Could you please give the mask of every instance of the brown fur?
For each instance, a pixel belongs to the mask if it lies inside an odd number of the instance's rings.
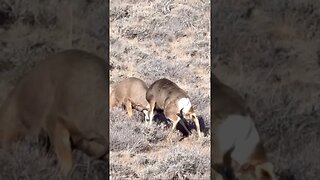
[[[146,99],[146,93],[148,89],[148,88],[145,82],[140,79],[134,77],[130,77],[122,81],[115,85],[111,94],[110,99],[110,108],[112,108],[119,104],[121,104],[125,106],[129,116],[130,118],[132,115],[132,108],[134,108],[138,110],[139,111],[144,111],[147,119],[147,111],[150,107],[148,102]]]
[[[221,166],[220,162],[222,158],[227,159],[225,156],[227,152],[221,152],[219,146],[219,142],[216,141],[216,137],[215,133],[219,129],[221,124],[231,115],[238,115],[246,117],[252,117],[252,114],[244,99],[232,88],[224,84],[212,73],[213,85],[213,120],[214,143],[214,148],[212,156],[215,162],[214,163]],[[236,168],[235,164],[233,165],[234,169],[236,175],[239,180],[246,179],[256,179],[260,180],[267,179],[275,179],[275,176],[272,165],[268,160],[266,153],[261,141],[256,145],[256,146],[249,158],[248,162],[240,167]],[[226,167],[230,167],[232,165],[224,163]]]
[[[150,123],[152,123],[153,113],[153,112],[155,108],[164,110],[164,115],[173,122],[172,132],[176,127],[177,123],[180,121],[180,117],[177,115],[179,115],[181,110],[178,107],[177,102],[182,98],[186,98],[190,99],[186,92],[179,87],[178,85],[171,81],[165,78],[164,78],[154,82],[149,88],[146,95],[147,101],[148,101],[150,105],[150,109],[149,113]],[[199,121],[194,111],[192,105],[190,109],[186,114],[183,115],[186,115],[194,121],[196,125],[199,138],[201,137]],[[184,128],[187,129],[184,125],[183,123]]]
[[[94,158],[99,158],[105,156],[108,151],[107,118],[107,104],[106,102],[108,94],[107,81],[107,70],[105,61],[98,57],[89,53],[79,50],[68,50],[52,55],[37,64],[16,86],[4,102],[0,111],[0,146],[6,148],[13,142],[19,138],[31,134],[38,135],[42,132],[46,132],[57,156],[62,172],[66,178],[70,176],[72,167],[72,162],[71,145],[83,151]]]
[[[231,114],[247,115],[250,113],[249,109],[246,104],[245,100],[233,89],[231,87],[227,86],[220,81],[215,75],[212,76],[213,82],[212,80],[213,86],[213,100],[214,106],[213,111],[214,115],[218,120],[222,120],[224,119]]]

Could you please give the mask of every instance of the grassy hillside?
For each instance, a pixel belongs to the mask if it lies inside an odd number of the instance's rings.
[[[159,79],[165,77],[176,83],[190,95],[192,103],[206,128],[210,127],[210,16],[210,1],[181,0],[173,1],[169,0],[133,1],[111,1],[110,8],[110,90],[115,83],[132,76],[140,78],[149,85]],[[166,138],[171,127],[163,123],[155,124],[151,128],[143,122],[143,114],[135,111],[135,115],[130,119],[125,111],[121,107],[112,109],[110,119],[110,172],[113,179],[135,178],[144,179],[156,178],[161,179],[209,179],[210,173],[210,131],[203,140],[197,141],[196,132],[192,136],[179,141],[182,136],[177,130],[171,144]],[[160,113],[156,119],[163,119]]]
[[[257,1],[241,0],[237,1],[231,0],[219,0],[214,3],[214,20],[213,24],[215,41],[214,67],[213,71],[220,79],[240,92],[246,98],[250,106],[256,115],[255,121],[269,155],[275,166],[277,174],[283,179],[297,179],[302,180],[317,179],[319,174],[320,124],[320,112],[319,108],[320,92],[319,50],[320,6],[319,2],[312,0],[301,1],[295,0],[272,1],[267,0]]]

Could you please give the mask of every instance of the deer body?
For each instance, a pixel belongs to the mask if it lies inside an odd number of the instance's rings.
[[[56,154],[63,174],[66,178],[70,175],[72,167],[72,152],[71,145],[83,151],[94,158],[99,158],[104,156],[108,152],[107,121],[107,105],[106,101],[108,96],[106,64],[104,60],[92,54],[79,50],[67,50],[62,52],[52,55],[37,64],[17,85],[4,102],[0,111],[0,146],[5,148],[15,141],[19,138],[31,134],[39,135],[41,132],[45,132],[48,136]]]
[[[134,77],[130,77],[122,81],[115,85],[111,94],[110,99],[110,108],[112,108],[119,104],[123,104],[125,106],[128,113],[129,117],[131,117],[133,113],[132,110],[133,107],[138,110],[144,112],[145,116],[145,120],[148,119],[148,110],[150,107],[148,102],[146,99],[146,93],[148,89],[148,88],[145,82],[140,79]]]
[[[275,175],[273,171],[273,166],[268,160],[267,156],[252,118],[252,114],[245,101],[236,91],[228,86],[223,84],[213,75],[213,121],[214,143],[213,158],[215,162],[214,169],[220,171],[218,175],[216,172],[216,178],[222,178],[223,174],[221,166],[224,166],[226,170],[232,168],[239,179],[256,179],[260,180],[265,179],[275,179]],[[229,163],[232,161],[225,162],[229,157],[239,166],[237,168]],[[232,152],[228,151],[232,148]]]
[[[186,92],[180,88],[177,84],[167,79],[163,78],[154,82],[149,88],[146,95],[146,98],[150,105],[149,116],[150,120],[150,124],[152,123],[153,115],[153,111],[155,108],[164,110],[164,115],[173,122],[172,132],[175,129],[177,124],[180,120],[179,114],[185,115],[191,118],[195,122],[197,129],[198,136],[201,137],[199,121],[195,113],[191,104],[190,99]],[[187,129],[183,123],[182,125]]]

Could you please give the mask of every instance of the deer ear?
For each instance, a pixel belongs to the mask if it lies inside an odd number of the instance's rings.
[[[256,166],[256,168],[255,173],[258,178],[267,177],[269,177],[271,179],[276,179],[275,176],[274,171],[274,167],[272,163],[268,162],[265,163],[261,164],[260,164]]]

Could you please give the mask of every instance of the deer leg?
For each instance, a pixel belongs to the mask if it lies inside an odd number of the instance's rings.
[[[199,138],[203,137],[201,135],[200,127],[199,120],[198,118],[197,118],[195,113],[194,113],[191,115],[193,120],[195,123],[197,129],[198,137]]]
[[[149,102],[150,106],[149,113],[149,124],[151,127],[152,123],[154,114],[155,103],[155,101],[154,97],[152,97]]]
[[[11,120],[11,123],[8,123],[5,128],[2,129],[2,132],[0,132],[0,148],[9,148],[12,143],[16,141],[21,137],[25,136],[26,135],[28,130],[19,118],[19,114],[16,110],[16,107],[11,115],[10,112],[4,112],[4,113],[1,118],[3,118],[2,120],[10,122]]]
[[[173,124],[172,128],[169,134],[169,136],[170,138],[173,132],[176,128],[177,125],[181,118],[177,115],[175,114],[177,113],[166,112],[168,111],[164,110],[164,113],[166,117],[167,118],[171,120]]]
[[[13,128],[15,129],[12,129],[8,128],[11,130],[6,131],[6,130],[2,133],[4,133],[4,136],[1,143],[0,144],[0,148],[9,148],[12,143],[17,141],[19,138],[21,136],[26,134],[26,131],[24,127],[20,128],[24,130],[20,130],[16,127]]]
[[[132,117],[133,114],[132,109],[132,104],[127,98],[125,101],[125,106],[128,113],[129,117]]]
[[[176,128],[176,127],[180,120],[179,116],[178,119],[175,121],[173,121],[173,124],[171,132],[173,132]]]
[[[70,139],[70,135],[68,131],[61,123],[57,122],[57,123],[50,127],[49,134],[50,139],[53,143],[54,148],[63,176],[68,179],[71,175],[72,163],[72,155]]]
[[[143,110],[144,116],[145,121],[149,120],[148,113],[148,111],[147,110]]]

